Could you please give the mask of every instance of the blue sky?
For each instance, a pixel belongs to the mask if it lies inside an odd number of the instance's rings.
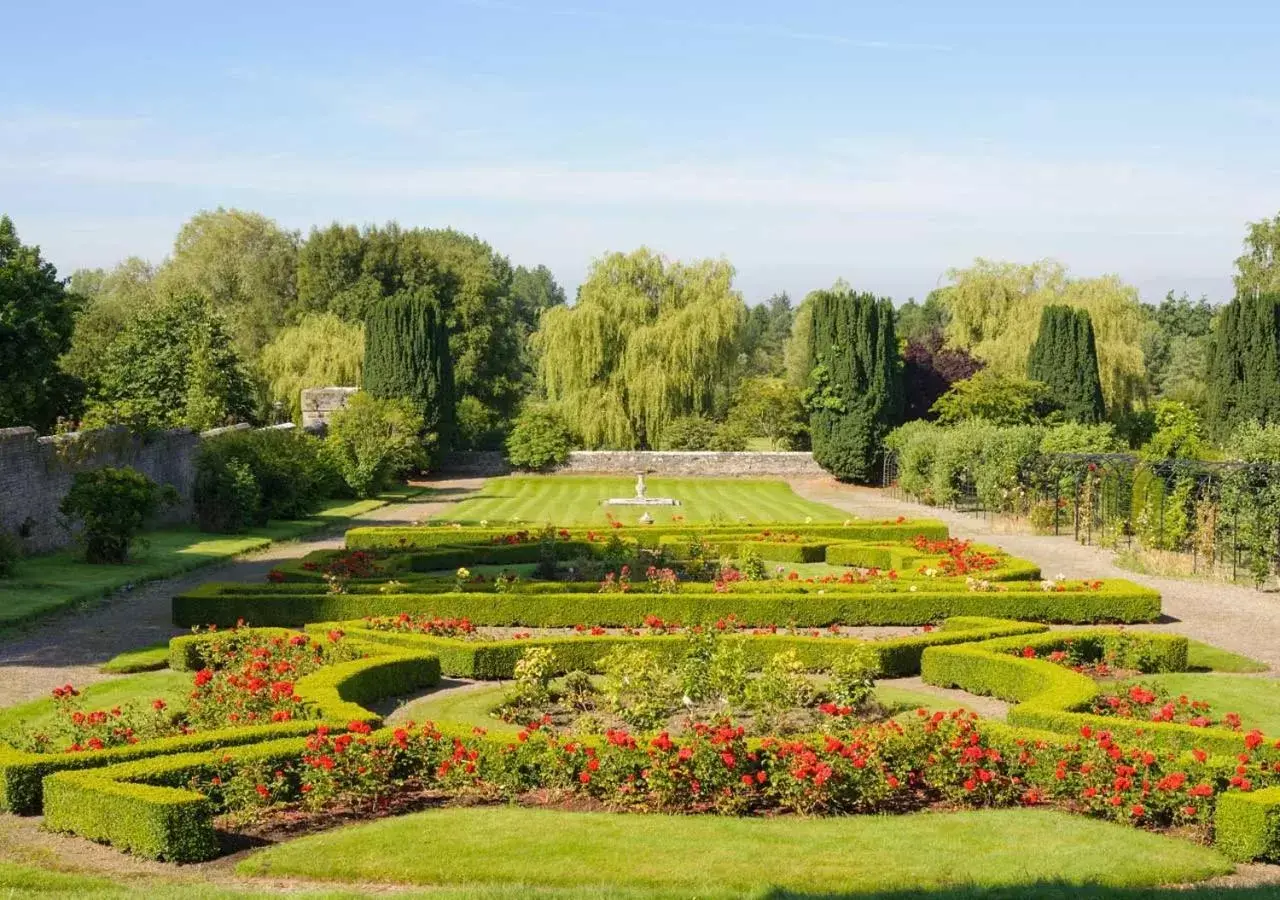
[[[1153,297],[1172,287],[1224,300],[1246,222],[1280,212],[1280,69],[1275,63],[1280,11],[1265,4],[1025,3],[680,2],[449,0],[368,4],[227,2],[195,12],[167,3],[15,4],[4,11],[6,89],[0,96],[0,209],[63,270],[111,263],[131,253],[160,261],[182,221],[199,209],[221,205],[255,209],[294,229],[336,220],[454,227],[477,233],[518,263],[546,263],[571,287],[597,254],[647,244],[673,257],[726,256],[738,267],[738,284],[751,302],[783,288],[797,295],[842,276],[858,287],[903,298],[922,295],[976,255],[1023,261],[1055,256],[1080,275],[1115,271]]]

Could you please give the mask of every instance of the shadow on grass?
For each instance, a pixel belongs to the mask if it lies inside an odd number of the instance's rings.
[[[1135,900],[1247,900],[1278,900],[1280,896],[1280,881],[1271,884],[1248,887],[1196,887],[1128,888],[1043,882],[996,888],[967,887],[838,893],[802,893],[779,889],[758,895],[759,900],[884,900]]]

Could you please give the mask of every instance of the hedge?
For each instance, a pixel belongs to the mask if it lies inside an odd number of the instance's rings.
[[[921,586],[919,590],[877,591],[873,585],[858,585],[842,590],[833,585],[807,586],[805,591],[771,582],[758,589],[724,592],[684,590],[674,593],[491,593],[469,592],[422,593],[322,592],[310,586],[207,584],[172,599],[173,623],[181,628],[211,624],[226,628],[241,620],[256,626],[296,626],[405,612],[467,618],[479,626],[570,627],[582,623],[607,626],[641,626],[648,615],[685,623],[712,621],[732,615],[748,625],[793,624],[803,627],[821,627],[835,623],[847,625],[921,625],[960,615],[1076,624],[1155,621],[1161,613],[1159,592],[1117,579],[1097,590],[1046,592],[1033,585],[1024,590],[972,592],[961,586],[943,587]]]
[[[0,811],[31,815],[41,810],[41,780],[52,772],[97,768],[131,760],[261,742],[277,738],[310,733],[319,721],[341,728],[356,720],[378,726],[382,717],[360,705],[437,684],[440,678],[440,661],[428,652],[388,646],[385,642],[357,643],[370,656],[327,666],[297,680],[295,687],[297,694],[316,708],[317,718],[253,726],[232,727],[157,739],[93,752],[37,754],[0,744]],[[171,660],[181,663],[174,668],[193,668],[188,663],[198,659],[198,644],[214,639],[217,635],[194,635],[173,639],[180,649],[171,650]]]
[[[1232,861],[1243,862],[1259,860],[1280,864],[1280,786],[1250,792],[1229,792],[1219,798],[1214,819],[1215,847]]]
[[[686,640],[682,635],[537,637],[532,639],[482,641],[373,629],[365,621],[311,624],[308,631],[322,632],[335,626],[364,641],[386,643],[397,647],[429,652],[439,658],[442,672],[448,676],[487,680],[512,679],[516,662],[530,647],[546,647],[554,653],[557,675],[576,670],[599,671],[599,662],[617,647],[645,648],[654,651],[664,663],[676,666],[688,650]],[[827,671],[840,655],[865,646],[875,653],[879,677],[902,677],[919,674],[921,655],[926,647],[983,640],[1004,635],[1022,635],[1042,632],[1047,626],[977,617],[959,617],[948,620],[939,631],[873,642],[832,636],[818,637],[784,634],[740,635],[748,667],[757,671],[777,653],[794,650],[808,671]]]
[[[539,527],[463,528],[444,526],[370,526],[350,529],[346,533],[346,545],[349,550],[400,551],[420,551],[438,548],[498,544],[507,536],[523,531],[530,535],[530,543],[535,546]],[[949,537],[947,525],[935,520],[909,520],[881,523],[858,521],[847,525],[806,523],[769,525],[768,532],[779,534],[795,533],[814,538],[850,541],[908,542],[921,535],[935,541]],[[655,525],[614,529],[603,527],[592,529],[577,527],[568,530],[570,541],[586,541],[589,531],[600,541],[612,533],[643,546],[656,546],[665,538],[690,540],[697,537],[711,542],[740,541],[761,535],[761,530],[742,526],[669,526]]]
[[[1198,749],[1217,754],[1235,754],[1244,751],[1244,734],[1218,728],[1199,728],[1175,723],[1153,722],[1098,715],[1086,712],[1101,689],[1091,678],[1040,658],[1024,658],[1015,652],[1026,645],[1036,648],[1038,654],[1064,648],[1068,641],[1099,640],[1122,633],[1115,631],[1058,631],[1020,639],[999,639],[973,644],[928,648],[923,655],[920,672],[925,683],[946,687],[957,687],[971,693],[993,696],[1016,704],[1007,715],[1008,723],[1074,736],[1084,727],[1110,732],[1121,740],[1144,740],[1171,752]],[[1178,635],[1123,632],[1149,654],[1143,671],[1185,671],[1187,639]]]

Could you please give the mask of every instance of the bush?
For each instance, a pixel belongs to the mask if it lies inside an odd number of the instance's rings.
[[[377,399],[364,391],[352,396],[346,408],[334,415],[330,422],[325,441],[347,485],[360,497],[370,497],[385,489],[395,478],[425,461],[420,437],[425,421],[411,401],[399,399]]]
[[[751,436],[750,430],[746,423],[736,420],[730,420],[718,426],[711,440],[709,449],[721,452],[741,452],[746,450],[748,442]]]
[[[469,394],[458,399],[456,414],[456,448],[465,451],[481,450],[485,451],[502,449],[505,439],[503,418],[497,411],[487,406],[479,399]]]
[[[541,470],[560,465],[567,461],[572,445],[572,438],[562,418],[553,410],[546,406],[527,406],[516,419],[506,443],[508,461],[516,468],[531,470]]]
[[[289,429],[263,429],[233,432],[208,439],[201,445],[194,496],[197,520],[202,530],[229,533],[240,531],[252,524],[264,524],[271,519],[298,519],[314,513],[325,498],[338,494],[345,484],[323,442],[309,434]]]
[[[131,467],[103,468],[77,473],[69,491],[60,504],[62,514],[82,525],[78,540],[85,546],[85,556],[88,562],[122,564],[127,560],[131,543],[163,504],[176,502],[178,496],[171,486],[162,487]]]
[[[1032,424],[1042,420],[1056,408],[1048,388],[1043,383],[997,373],[987,370],[982,370],[967,379],[955,382],[935,404],[932,410],[937,416],[940,423],[949,425],[972,420],[981,420],[997,425]]]
[[[21,547],[16,538],[4,531],[0,531],[0,578],[10,577],[13,573],[17,563],[21,556]]]
[[[194,490],[197,524],[201,531],[219,533],[238,533],[253,525],[258,519],[261,496],[257,482],[249,465],[244,461],[214,453],[202,452],[197,461]]]
[[[661,434],[660,449],[675,451],[701,451],[709,449],[717,434],[717,424],[708,418],[700,415],[690,415],[676,418],[665,426]]]

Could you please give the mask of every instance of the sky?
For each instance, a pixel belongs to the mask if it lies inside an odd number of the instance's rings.
[[[1225,301],[1247,222],[1280,213],[1280,68],[1275,63],[1280,7],[1264,3],[1012,3],[663,0],[430,0],[353,3],[228,2],[193,5],[165,3],[13,3],[3,9],[5,90],[0,93],[0,211],[65,274],[137,255],[159,262],[187,217],[218,205],[255,210],[301,232],[333,221],[455,228],[478,234],[517,264],[547,264],[571,292],[596,256],[646,245],[674,258],[726,257],[737,267],[737,286],[751,303],[783,289],[798,297],[841,276],[860,290],[919,299],[975,257],[1022,261],[1056,257],[1078,275],[1118,273],[1152,300],[1172,289]]]

